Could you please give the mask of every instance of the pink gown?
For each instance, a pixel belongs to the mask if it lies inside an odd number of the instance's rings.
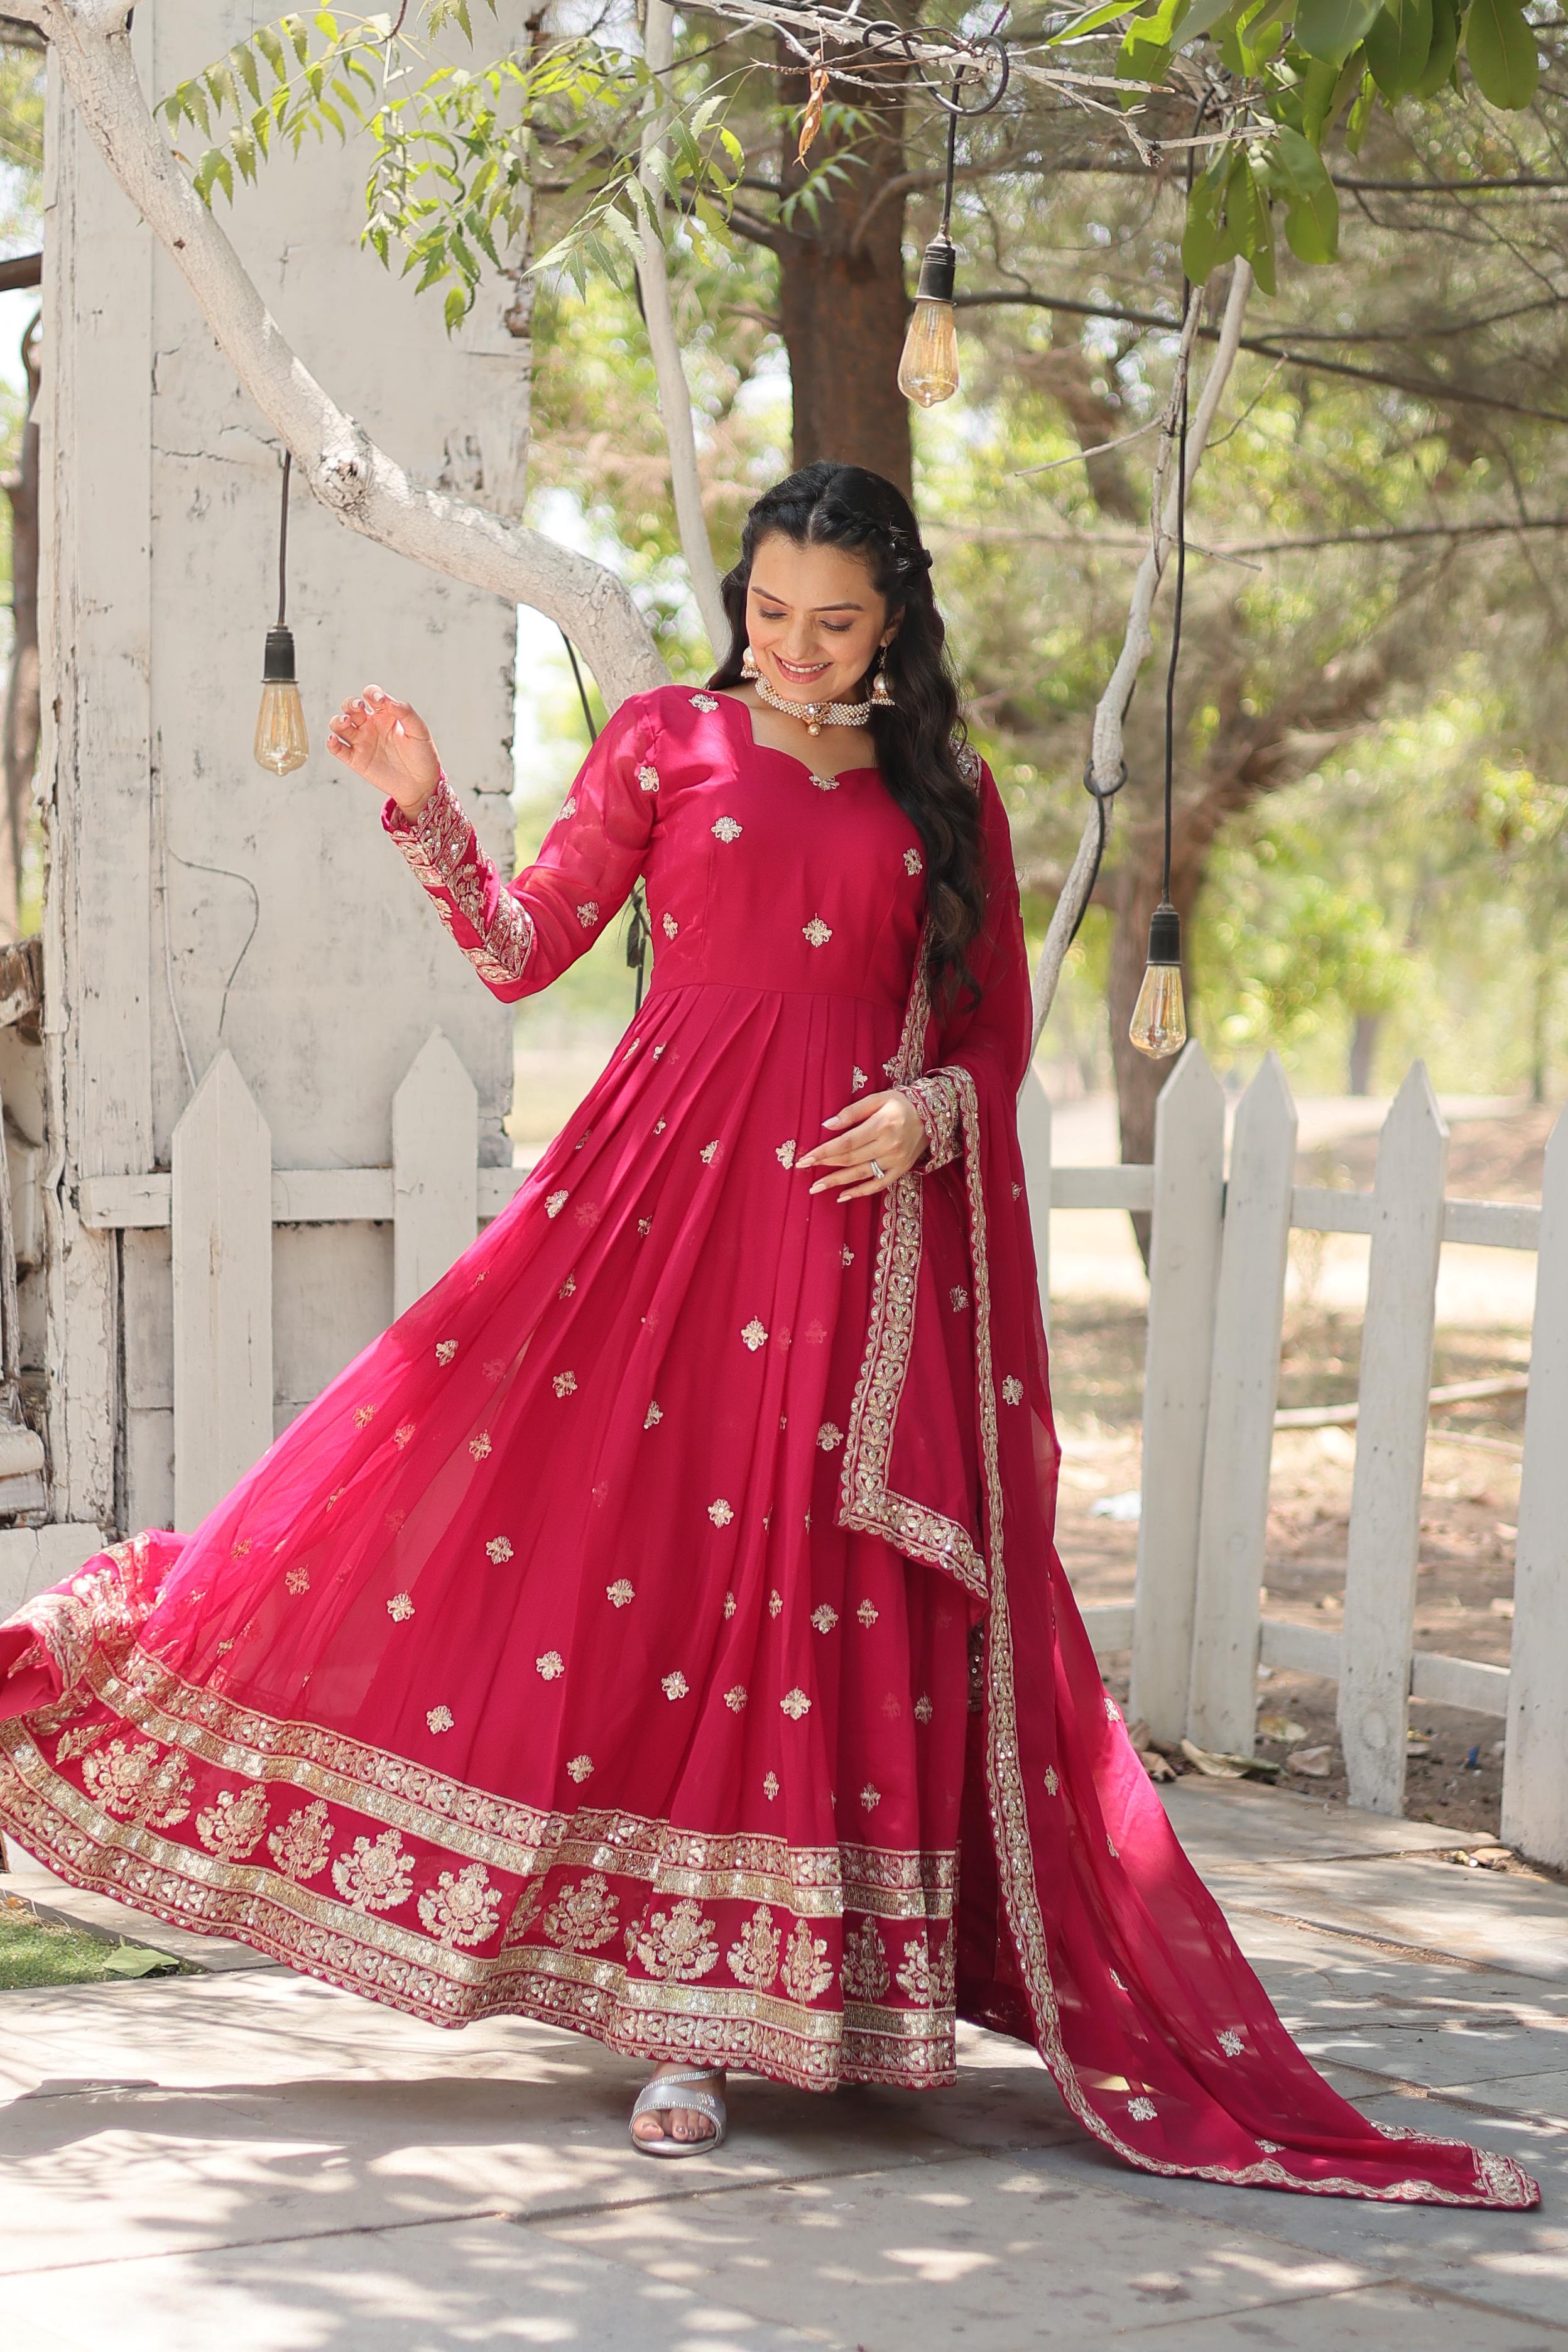
[[[1176,1841],[1101,1678],[1051,1541],[1057,1455],[1015,1110],[1030,1041],[1028,977],[1005,814],[978,761],[991,915],[972,956],[981,1003],[933,1019],[919,971],[925,896],[920,837],[871,769],[821,773],[755,740],[736,698],[669,687],[622,705],[583,768],[532,867],[503,886],[444,784],[412,824],[388,806],[386,827],[485,982],[508,1002],[546,986],[610,923],[642,873],[657,942],[651,991],[604,1073],[504,1212],[437,1284],[342,1372],[190,1536],[152,1530],[114,1547],[0,1628],[0,1822],[58,1874],[184,1925],[239,1937],[293,1967],[438,2023],[513,2012],[586,2032],[628,2054],[745,2067],[804,2087],[952,2082],[956,2014],[1032,2042],[1081,2124],[1137,2168],[1320,2193],[1518,2208],[1540,2192],[1509,2157],[1373,2125],[1336,2095],[1297,2050]],[[891,1082],[910,1086],[931,1149],[884,1197],[843,1203],[795,1166],[830,1112]]]

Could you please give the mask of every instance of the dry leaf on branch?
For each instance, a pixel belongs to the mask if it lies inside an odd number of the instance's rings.
[[[829,70],[821,56],[812,68],[809,97],[802,115],[797,147],[796,163],[804,165],[820,128],[826,99],[829,85]]]

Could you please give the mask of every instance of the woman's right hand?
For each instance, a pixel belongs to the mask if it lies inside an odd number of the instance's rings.
[[[328,724],[327,747],[330,752],[396,803],[405,816],[416,816],[432,793],[441,774],[440,760],[426,726],[409,703],[393,698],[374,683],[357,698],[345,701]]]

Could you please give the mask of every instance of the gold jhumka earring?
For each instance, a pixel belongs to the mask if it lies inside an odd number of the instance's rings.
[[[741,669],[742,678],[746,681],[754,681],[759,676],[758,667],[752,648],[748,643],[743,649]]]

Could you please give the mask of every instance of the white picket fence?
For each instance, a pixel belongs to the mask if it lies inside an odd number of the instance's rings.
[[[1537,1858],[1568,1864],[1568,1115],[1552,1133],[1541,1205],[1446,1200],[1447,1132],[1421,1064],[1411,1069],[1383,1127],[1371,1193],[1295,1183],[1296,1109],[1278,1059],[1267,1059],[1238,1104],[1226,1181],[1224,1096],[1199,1047],[1188,1046],[1159,1097],[1153,1166],[1053,1167],[1048,1099],[1032,1076],[1020,1110],[1033,1227],[1047,1297],[1051,1210],[1102,1208],[1152,1212],[1140,1525],[1134,1601],[1085,1611],[1099,1652],[1132,1651],[1131,1708],[1159,1738],[1251,1754],[1259,1664],[1329,1677],[1339,1683],[1339,1724],[1352,1801],[1388,1814],[1403,1811],[1409,1698],[1450,1704],[1505,1719],[1502,1835]],[[1439,1254],[1445,1242],[1537,1252],[1537,1282],[1519,1510],[1510,1664],[1507,1667],[1415,1649],[1414,1617]],[[1261,1600],[1289,1234],[1292,1229],[1371,1236],[1342,1632],[1265,1618]]]
[[[1295,1184],[1296,1110],[1278,1060],[1266,1060],[1237,1108],[1226,1181],[1224,1096],[1195,1045],[1180,1058],[1160,1097],[1152,1166],[1053,1167],[1048,1098],[1032,1076],[1021,1103],[1027,1189],[1047,1317],[1052,1209],[1106,1208],[1152,1213],[1139,1556],[1134,1601],[1086,1611],[1100,1653],[1132,1650],[1131,1708],[1159,1738],[1251,1752],[1258,1663],[1335,1678],[1352,1800],[1387,1813],[1402,1811],[1408,1699],[1414,1695],[1506,1719],[1503,1835],[1536,1857],[1568,1864],[1568,1119],[1552,1138],[1542,1206],[1446,1201],[1447,1132],[1422,1066],[1413,1069],[1387,1116],[1370,1194]],[[514,1194],[525,1171],[479,1166],[477,1091],[451,1045],[437,1029],[420,1050],[393,1100],[391,1167],[279,1171],[264,1118],[226,1051],[210,1066],[174,1132],[171,1173],[82,1180],[78,1211],[88,1227],[172,1227],[175,1525],[193,1526],[263,1451],[272,1436],[272,1226],[387,1221],[395,1225],[395,1312],[419,1296]],[[1510,1668],[1415,1650],[1413,1627],[1436,1277],[1444,1241],[1538,1252],[1537,1297],[1518,1527],[1513,1644]],[[1289,1234],[1292,1228],[1372,1237],[1342,1633],[1263,1618],[1260,1605]]]

